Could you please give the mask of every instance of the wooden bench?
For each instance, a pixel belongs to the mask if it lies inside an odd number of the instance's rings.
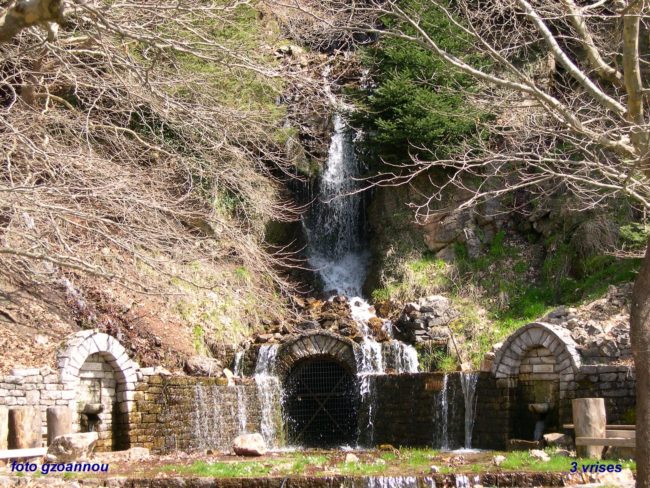
[[[44,456],[47,452],[47,448],[42,447],[40,448],[12,449],[0,451],[0,460],[27,458],[39,457]]]
[[[611,425],[606,425],[606,429],[609,430],[624,430],[633,431],[637,430],[635,425],[625,425],[613,424]],[[574,424],[563,424],[563,428],[569,430],[574,430]]]
[[[577,437],[575,441],[576,446],[596,446],[619,447],[625,447],[634,448],[636,445],[635,438],[609,437],[604,438],[584,437]]]
[[[635,448],[636,432],[633,426],[626,426],[610,425],[606,430],[606,438],[582,437],[577,437],[575,441],[577,446],[597,446],[620,447],[624,447]]]

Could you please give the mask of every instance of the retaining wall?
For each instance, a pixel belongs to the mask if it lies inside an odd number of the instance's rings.
[[[179,376],[166,376],[154,374],[143,378],[136,386],[133,411],[129,413],[129,430],[131,446],[146,447],[155,452],[166,452],[174,450],[192,450],[203,449],[230,450],[234,437],[245,432],[259,432],[261,418],[256,385],[225,386],[220,379]]]

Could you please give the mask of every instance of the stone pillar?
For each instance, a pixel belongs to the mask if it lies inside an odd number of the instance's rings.
[[[71,409],[65,406],[47,407],[47,445],[50,446],[55,438],[61,435],[72,433],[72,416]]]
[[[8,407],[4,406],[0,406],[0,450],[6,450],[8,447],[8,427],[9,423],[8,416]]]
[[[604,398],[581,398],[572,400],[573,418],[576,437],[606,438],[606,415]],[[581,457],[600,459],[605,446],[576,446],[577,455]]]
[[[41,425],[41,415],[39,407],[13,407],[9,409],[9,426],[8,445],[9,449],[18,449],[42,447]]]

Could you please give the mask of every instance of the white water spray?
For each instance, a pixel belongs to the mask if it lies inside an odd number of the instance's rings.
[[[239,351],[235,354],[233,370],[233,374],[237,377],[243,377],[243,365],[244,351]]]
[[[473,429],[475,418],[476,396],[476,387],[479,375],[475,372],[463,372],[460,377],[461,385],[464,397],[465,413],[465,443],[464,447],[467,449],[471,449],[471,445]]]
[[[256,382],[261,413],[261,433],[268,447],[277,447],[278,443],[278,426],[281,421],[281,384],[278,377],[274,373],[275,360],[277,355],[278,345],[263,345],[259,349],[254,378]]]
[[[438,431],[440,435],[439,441],[441,450],[449,450],[448,419],[449,408],[448,399],[448,375],[444,373],[443,378],[442,388],[437,397],[435,416],[436,422],[439,427]]]
[[[248,420],[247,409],[247,401],[245,387],[242,385],[236,385],[237,393],[237,403],[238,409],[237,414],[237,418],[239,426],[239,434],[247,434],[247,424]]]

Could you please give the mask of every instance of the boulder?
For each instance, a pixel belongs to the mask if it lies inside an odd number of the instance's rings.
[[[461,236],[465,222],[468,220],[468,214],[457,212],[446,216],[438,220],[431,220],[423,225],[423,236],[425,244],[429,251],[438,252],[455,241]]]
[[[493,464],[498,467],[499,466],[506,460],[506,457],[502,455],[497,455],[493,457]]]
[[[345,459],[345,463],[358,463],[359,461],[359,457],[352,453],[347,453]]]
[[[95,447],[98,440],[98,435],[95,431],[88,433],[83,433],[67,434],[56,437],[52,442],[47,451],[47,457],[49,462],[57,462],[62,463],[88,459]]]
[[[446,344],[449,338],[449,332],[447,325],[459,315],[453,307],[449,299],[439,294],[420,298],[417,303],[407,303],[395,324],[395,332],[398,339],[411,343],[430,341]]]
[[[221,362],[215,359],[202,356],[193,356],[186,360],[184,369],[187,374],[193,376],[220,376],[222,372],[222,366]]]
[[[233,442],[233,449],[236,455],[245,456],[260,456],[265,455],[267,451],[264,439],[258,432],[253,434],[244,434],[235,438]]]
[[[565,434],[559,433],[550,433],[543,436],[545,444],[549,447],[553,447],[570,450],[573,449],[573,440],[571,436]]]
[[[545,452],[541,450],[535,449],[529,451],[530,456],[535,459],[537,459],[541,461],[546,462],[550,461],[550,456]]]

